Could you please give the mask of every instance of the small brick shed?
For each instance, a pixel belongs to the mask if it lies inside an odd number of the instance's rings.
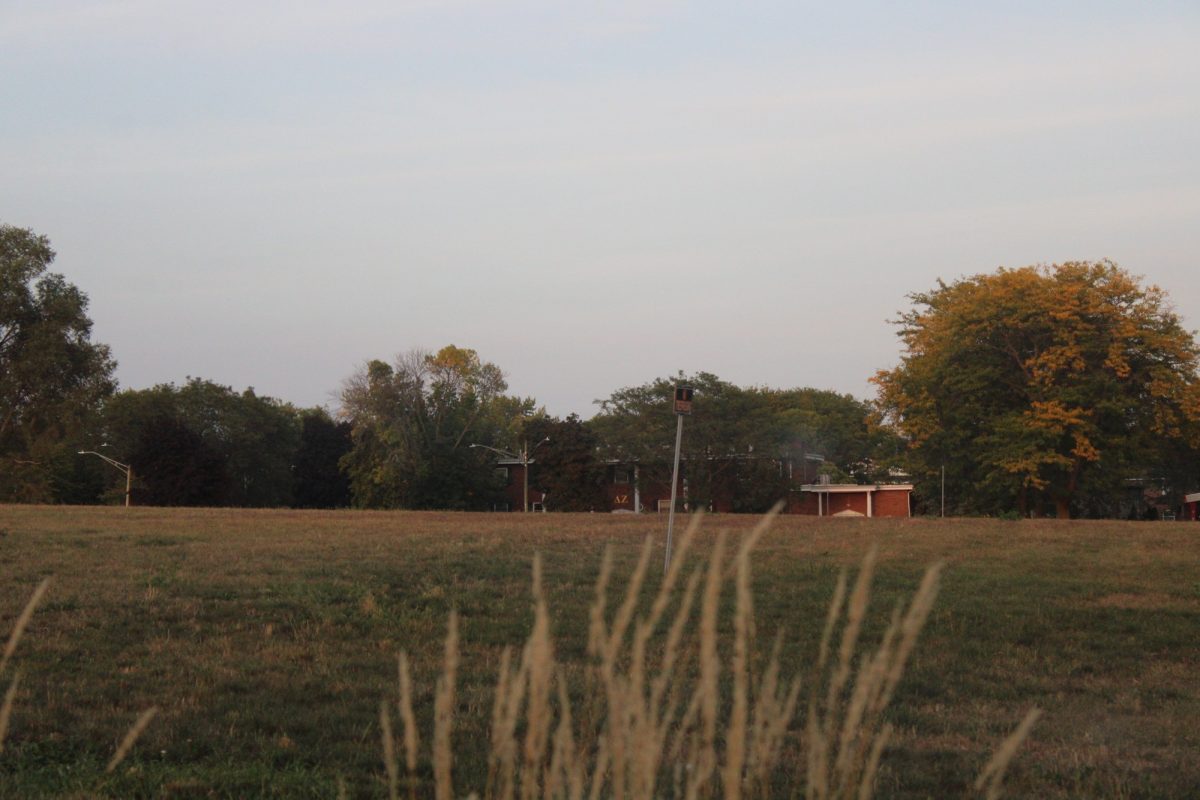
[[[1200,493],[1187,494],[1184,499],[1183,514],[1183,519],[1193,521],[1200,520]]]
[[[902,517],[911,517],[910,499],[913,488],[912,484],[886,484],[868,485],[846,484],[809,484],[799,487],[799,492],[793,493],[789,509],[793,513],[821,516]]]

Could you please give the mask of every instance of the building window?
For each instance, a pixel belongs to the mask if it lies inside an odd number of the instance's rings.
[[[496,478],[506,484],[510,483],[510,471],[508,467],[496,467],[494,471]]]
[[[628,467],[614,467],[613,474],[613,484],[632,484],[631,472]]]

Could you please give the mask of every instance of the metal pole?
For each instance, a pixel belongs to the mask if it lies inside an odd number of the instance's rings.
[[[664,567],[664,575],[668,569],[670,564],[672,548],[672,535],[676,504],[680,457],[682,431],[683,427],[683,414],[677,414],[677,426],[671,487],[671,493]]]
[[[127,508],[131,506],[131,497],[132,467],[95,451],[77,451],[77,454],[84,455],[88,454],[97,456],[109,464],[125,473],[126,477],[125,504]]]
[[[529,453],[527,440],[523,446],[522,454],[523,470],[523,512],[527,514],[529,510],[528,497],[528,491],[529,475],[528,477]]]
[[[633,467],[633,487],[634,497],[633,504],[635,513],[641,514],[640,491],[640,479],[639,466],[635,463]]]

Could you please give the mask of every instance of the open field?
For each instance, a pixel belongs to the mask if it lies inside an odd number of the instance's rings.
[[[36,584],[47,575],[54,579],[13,660],[22,677],[0,766],[0,797],[57,796],[165,797],[336,796],[340,777],[352,796],[387,796],[379,743],[379,702],[395,695],[397,650],[410,651],[419,717],[428,722],[450,608],[460,613],[462,657],[456,723],[459,787],[482,788],[495,675],[502,646],[522,644],[531,624],[530,567],[535,551],[542,553],[558,659],[569,664],[585,660],[587,613],[603,551],[613,547],[617,588],[629,573],[647,534],[662,535],[665,517],[605,515],[501,515],[26,507],[0,506],[0,637],[5,637]],[[898,731],[880,774],[879,797],[962,797],[992,750],[1032,705],[1046,711],[1008,773],[1009,797],[1196,797],[1200,779],[1200,528],[1190,524],[965,520],[822,520],[792,517],[778,520],[754,552],[758,650],[765,650],[784,627],[784,669],[807,676],[839,569],[855,568],[872,541],[881,548],[866,642],[875,642],[897,600],[911,595],[928,563],[946,560],[942,590],[890,713]],[[111,776],[103,768],[138,713],[153,704],[162,708],[125,763]],[[702,551],[720,529],[743,535],[756,519],[715,515],[704,521]]]

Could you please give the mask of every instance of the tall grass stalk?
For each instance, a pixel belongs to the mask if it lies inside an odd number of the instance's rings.
[[[727,537],[720,531],[705,558],[692,557],[701,516],[695,514],[653,599],[644,596],[654,543],[646,541],[621,597],[610,603],[613,563],[611,551],[602,559],[589,618],[586,675],[572,686],[555,660],[540,557],[533,562],[533,629],[519,653],[508,647],[501,656],[492,709],[490,753],[483,797],[504,800],[611,798],[635,800],[663,797],[740,799],[771,796],[779,787],[802,786],[809,800],[867,800],[872,797],[893,731],[886,715],[937,595],[942,564],[929,567],[910,601],[898,604],[875,650],[863,654],[861,643],[879,551],[869,548],[852,583],[845,571],[838,578],[808,681],[806,719],[796,721],[802,690],[800,677],[785,674],[781,660],[783,633],[777,635],[764,665],[756,670],[751,553],[772,522],[778,508],[741,541],[730,565]],[[451,730],[458,647],[457,617],[451,616],[442,676],[437,687],[432,755],[435,797],[453,798]],[[1037,717],[1031,714],[988,764],[974,789],[996,797],[1007,764]],[[406,658],[401,654],[399,689],[411,790],[414,786],[418,744]],[[732,625],[732,641],[721,642],[722,619]],[[385,763],[394,764],[394,753],[385,752]]]
[[[45,578],[37,586],[21,612],[16,619],[0,658],[0,677],[4,674],[38,605],[48,589],[51,582],[50,578]],[[0,753],[4,752],[4,744],[6,739],[22,674],[18,671],[11,680],[0,705]]]
[[[21,674],[18,670],[14,675],[5,694],[2,705],[0,705],[0,753],[4,752],[4,744],[10,722],[17,691],[20,683]]]
[[[1041,709],[1031,708],[1015,730],[1000,746],[978,776],[974,786],[976,791],[983,791],[987,800],[996,800],[1000,797],[1003,778],[1011,761],[1028,736],[1041,713]]]
[[[406,774],[409,787],[410,799],[415,800],[416,771],[419,746],[419,735],[412,703],[412,686],[407,653],[402,651],[398,656],[399,712],[403,725]]]
[[[435,694],[433,755],[436,800],[452,800],[455,796],[452,777],[453,753],[451,740],[454,717],[455,695],[458,661],[458,616],[452,611],[449,618],[442,675],[438,681]]]
[[[2,675],[10,661],[30,621],[37,606],[48,589],[51,582],[50,578],[45,578],[36,588],[15,622],[3,652],[0,656],[0,675]]]
[[[143,712],[131,727],[122,740],[113,756],[106,767],[105,772],[112,773],[126,757],[142,734],[159,711],[158,707],[152,706]]]

